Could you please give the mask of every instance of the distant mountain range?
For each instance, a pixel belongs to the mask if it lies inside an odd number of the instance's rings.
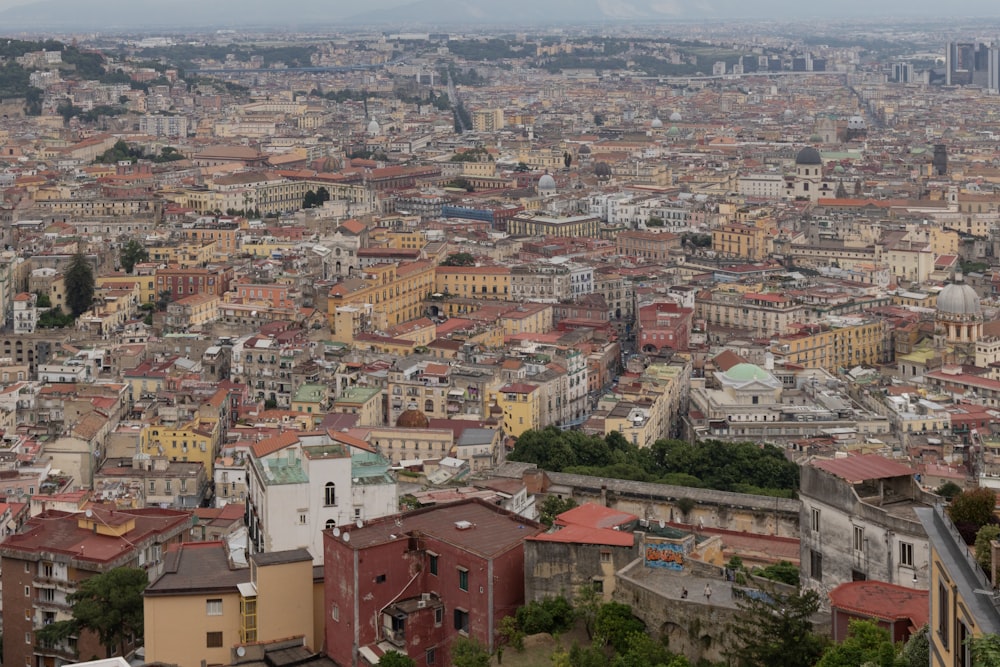
[[[174,0],[168,3],[139,0],[38,0],[0,12],[0,25],[9,30],[28,29],[161,31],[172,28],[286,28],[330,26],[380,25],[399,27],[530,25],[670,20],[736,19],[794,19],[814,17],[843,18],[879,15],[912,18],[938,15],[961,16],[1000,16],[1000,4],[993,0],[964,0],[945,6],[936,0],[842,0],[836,3],[811,3],[798,0],[504,0],[497,2],[482,0],[369,0],[363,4],[339,0],[209,0]]]

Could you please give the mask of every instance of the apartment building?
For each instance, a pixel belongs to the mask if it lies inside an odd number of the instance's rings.
[[[255,443],[251,446],[248,473],[247,520],[251,553],[265,553],[307,547],[316,565],[323,561],[323,532],[331,528],[396,513],[398,507],[396,481],[388,471],[388,460],[373,451],[368,443],[339,432],[286,432]]]
[[[860,318],[831,318],[824,322],[813,324],[790,325],[795,333],[780,335],[770,349],[777,363],[823,369],[833,373],[860,365],[875,366],[890,362],[892,353],[891,326],[886,320],[868,320]]]
[[[45,511],[29,519],[21,531],[7,537],[0,545],[2,595],[5,635],[18,640],[4,642],[4,664],[36,667],[79,662],[94,655],[105,655],[106,651],[95,634],[86,629],[56,644],[44,644],[38,641],[35,634],[38,629],[54,622],[70,619],[70,607],[66,599],[86,579],[119,567],[144,568],[152,581],[164,571],[163,555],[170,545],[184,541],[191,526],[190,514],[184,511],[161,509],[112,509],[96,505],[85,512]],[[129,652],[135,647],[127,644],[122,651]]]
[[[438,266],[435,270],[435,291],[440,294],[447,294],[453,296],[472,298],[498,300],[509,300],[513,298],[510,288],[511,284],[511,267],[497,265],[495,266],[475,266],[469,267],[447,266]]]
[[[700,293],[695,297],[695,316],[711,324],[748,330],[758,336],[768,336],[778,333],[791,333],[793,323],[806,320],[807,307],[793,297],[783,294],[773,293],[743,293],[722,288]]]
[[[351,342],[354,336],[362,330],[380,330],[419,317],[422,313],[422,303],[435,289],[435,267],[430,261],[421,261],[375,266],[364,270],[360,278],[348,279],[336,284],[329,293],[327,310],[333,341]]]
[[[376,665],[384,649],[378,648],[383,641],[412,658],[419,667],[451,664],[450,646],[457,637],[472,637],[492,652],[495,647],[498,623],[524,603],[524,540],[544,531],[544,526],[478,499],[438,505],[363,523],[362,527],[344,526],[323,532],[325,582],[325,641],[328,655],[341,665]]]
[[[648,262],[657,262],[664,263],[673,261],[681,250],[681,236],[668,232],[658,232],[628,230],[621,232],[616,236],[615,241],[617,253],[622,256],[642,259]]]

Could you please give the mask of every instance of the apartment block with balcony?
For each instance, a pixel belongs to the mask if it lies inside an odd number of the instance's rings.
[[[36,631],[46,625],[71,618],[71,608],[67,599],[84,580],[118,567],[136,567],[145,569],[152,581],[164,571],[163,555],[169,546],[184,540],[192,524],[189,512],[163,509],[115,510],[96,505],[85,513],[48,510],[28,520],[21,532],[7,537],[0,545],[2,595],[5,635],[18,640],[4,642],[4,664],[38,667],[55,667],[107,652],[95,634],[85,630],[57,644],[43,644],[36,639]],[[136,647],[128,645],[122,648],[126,653]]]

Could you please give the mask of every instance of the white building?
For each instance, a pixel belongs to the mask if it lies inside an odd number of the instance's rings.
[[[286,432],[254,444],[251,448],[248,469],[248,501],[247,518],[251,553],[279,551],[300,548],[308,548],[316,565],[323,562],[323,531],[346,525],[359,520],[368,520],[396,513],[398,509],[396,481],[388,471],[388,461],[368,447],[365,442],[340,433],[314,432],[306,433]]]
[[[784,195],[785,187],[785,180],[782,174],[774,174],[764,173],[762,174],[749,174],[742,176],[738,179],[738,193],[743,196],[764,199],[779,199]]]
[[[187,136],[188,132],[188,120],[186,116],[173,115],[147,114],[139,118],[139,129],[140,133],[148,134],[158,136],[183,137]]]
[[[13,300],[13,308],[14,330],[14,334],[29,334],[34,333],[37,325],[38,315],[38,311],[36,306],[37,300],[37,295],[32,293],[23,292],[16,295]]]
[[[822,600],[828,600],[828,593],[839,585],[850,581],[875,580],[927,591],[929,584],[929,554],[926,534],[915,512],[916,508],[931,506],[938,497],[921,490],[913,475],[914,471],[901,463],[873,455],[829,459],[816,459],[802,467],[799,493],[801,502],[800,533],[801,588],[817,591]]]

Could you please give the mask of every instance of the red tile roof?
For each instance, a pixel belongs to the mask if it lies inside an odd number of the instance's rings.
[[[616,510],[593,503],[586,503],[560,514],[556,518],[556,524],[564,526],[574,525],[592,528],[608,529],[630,523],[639,519],[636,515],[626,512]]]
[[[539,541],[580,544],[589,544],[626,547],[633,546],[635,537],[633,533],[603,528],[593,528],[580,525],[569,525],[555,532],[540,534],[527,539],[534,541]]]
[[[908,466],[877,455],[864,455],[833,459],[817,459],[812,461],[811,465],[830,473],[852,484],[858,483],[868,480],[913,475],[915,471]]]
[[[929,614],[929,591],[917,590],[879,581],[858,581],[844,583],[832,590],[829,594],[832,607],[890,622],[909,619],[913,627],[918,628],[927,623]]]
[[[290,446],[298,442],[299,438],[297,433],[289,432],[276,435],[271,438],[252,444],[251,451],[255,457],[260,458]]]

